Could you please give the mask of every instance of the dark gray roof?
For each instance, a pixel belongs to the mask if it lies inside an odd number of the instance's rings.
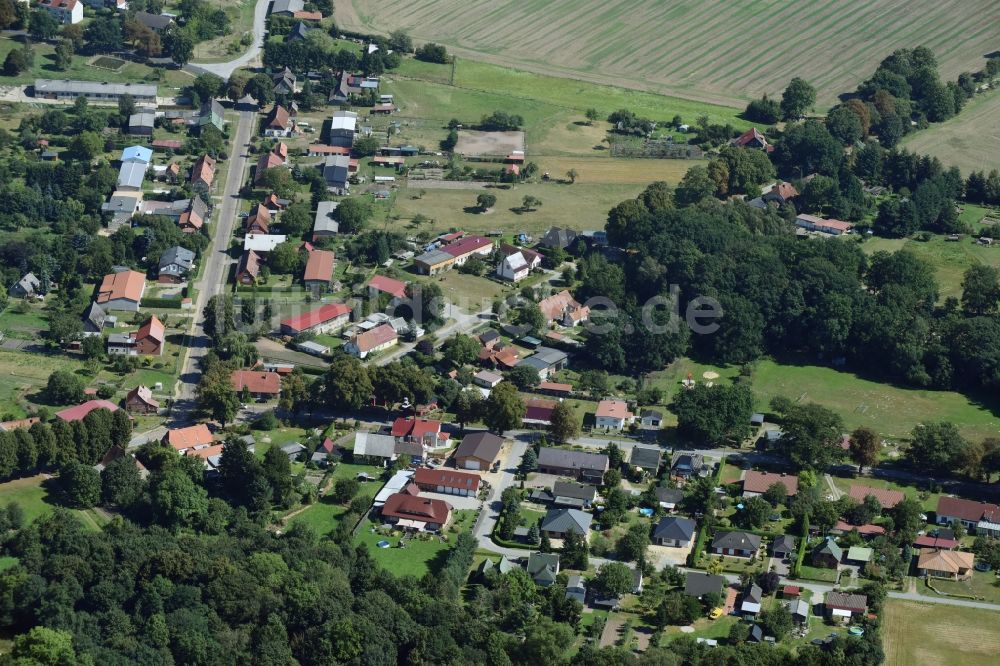
[[[709,593],[721,593],[725,582],[722,576],[696,572],[688,572],[686,578],[684,591],[687,596],[699,597]]]
[[[174,246],[162,252],[159,262],[159,267],[161,271],[165,268],[171,265],[176,265],[182,268],[186,271],[191,269],[195,256],[194,252],[180,246]]]
[[[754,583],[750,587],[744,597],[744,601],[757,604],[761,603],[763,592],[761,587]]]
[[[796,550],[796,540],[794,537],[787,535],[780,535],[773,540],[772,551],[792,552]]]
[[[328,183],[336,185],[345,185],[349,178],[349,170],[350,158],[345,155],[333,155],[326,158],[322,164],[322,172],[325,179]]]
[[[130,128],[139,127],[145,127],[152,128],[155,124],[155,113],[152,111],[139,111],[130,115],[128,125]]]
[[[571,229],[566,229],[557,227],[553,227],[545,234],[539,244],[545,247],[556,247],[564,249],[570,245],[574,241],[578,234],[577,232]]]
[[[693,536],[697,526],[696,521],[690,518],[676,517],[663,517],[654,529],[653,536],[654,539],[675,539],[685,541],[689,541]]]
[[[88,307],[84,314],[83,320],[88,323],[95,329],[99,331],[103,329],[107,315],[103,308],[95,302],[92,302]]]
[[[761,541],[761,537],[752,533],[737,531],[731,531],[727,532],[721,532],[716,535],[712,543],[712,548],[735,549],[752,551],[759,548]]]
[[[651,418],[662,419],[662,414],[659,410],[647,409],[643,409],[640,414],[640,417],[644,419],[647,418]]]
[[[580,451],[547,447],[542,447],[539,452],[538,461],[539,465],[577,469],[591,469],[606,470],[609,464],[607,455]]]
[[[662,486],[657,486],[654,491],[656,497],[659,502],[671,503],[676,504],[680,503],[684,495],[683,490],[676,488],[670,488]]]
[[[173,23],[173,19],[167,16],[159,15],[140,11],[135,13],[134,17],[136,21],[149,28],[156,31],[160,31],[166,29]]]
[[[310,30],[303,22],[298,22],[286,36],[285,41],[293,41],[305,38]]]
[[[582,511],[574,509],[550,509],[542,520],[541,527],[542,531],[548,531],[560,533],[566,533],[570,531],[574,531],[585,536],[589,531],[592,520],[592,516]]]
[[[562,481],[557,481],[553,484],[552,493],[553,497],[560,497],[584,500],[592,502],[595,499],[597,491],[596,487],[592,485]]]
[[[704,460],[702,454],[694,454],[683,452],[677,452],[673,454],[672,469],[690,469],[696,472],[703,466]]]
[[[659,467],[662,452],[659,447],[642,446],[638,445],[633,447],[629,462],[632,466],[655,470]]]
[[[838,561],[843,560],[843,550],[832,537],[828,537],[823,544],[816,549],[814,554],[830,554]]]
[[[527,566],[527,573],[537,582],[544,585],[548,585],[555,582],[559,567],[559,555],[554,553],[544,553],[536,552],[529,555]]]
[[[292,14],[303,10],[304,4],[304,0],[274,0],[271,13],[274,14],[285,13]]]

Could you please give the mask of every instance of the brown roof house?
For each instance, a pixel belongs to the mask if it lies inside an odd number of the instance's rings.
[[[145,289],[145,275],[136,271],[126,270],[106,275],[98,289],[97,296],[95,300],[105,311],[114,310],[137,312]]]
[[[263,127],[263,135],[267,137],[289,137],[293,135],[295,125],[288,111],[281,105],[275,104],[265,119]]]
[[[157,356],[162,355],[165,338],[165,328],[163,324],[156,316],[152,316],[138,331],[132,334],[137,355],[153,355]]]
[[[541,473],[559,475],[602,484],[604,474],[609,470],[609,458],[603,454],[549,447],[541,447],[538,457],[539,470]]]
[[[572,295],[568,290],[563,290],[544,299],[538,303],[540,310],[548,322],[554,321],[568,327],[575,326],[586,321],[589,317],[589,308],[582,306]]]
[[[245,233],[249,234],[253,233],[262,234],[268,234],[272,218],[270,209],[258,203],[252,207],[246,219],[245,228]]]
[[[355,338],[344,345],[344,350],[348,353],[362,359],[371,354],[390,348],[398,343],[398,335],[395,329],[389,324],[385,323],[365,332],[358,334]]]
[[[456,466],[463,469],[482,470],[488,469],[495,461],[501,450],[504,442],[503,438],[488,432],[483,431],[466,435],[454,453]]]
[[[127,412],[132,413],[155,414],[159,408],[159,402],[152,398],[151,390],[148,387],[140,385],[131,390],[126,396],[124,403],[124,407]]]
[[[262,258],[258,253],[252,250],[246,250],[241,257],[236,273],[236,280],[241,284],[249,286],[255,284],[259,276],[262,265]]]
[[[308,289],[318,291],[325,291],[329,288],[333,275],[335,260],[335,253],[327,250],[313,250],[309,255],[303,277],[303,285]]]
[[[917,566],[918,575],[957,580],[963,580],[971,577],[974,563],[974,553],[939,549],[921,549],[918,559]]]
[[[200,157],[195,163],[192,168],[190,182],[193,187],[207,190],[211,188],[215,176],[216,160],[206,154]]]
[[[940,525],[950,525],[955,522],[960,522],[970,531],[978,535],[993,537],[1000,537],[1000,506],[995,504],[978,502],[954,497],[943,496],[939,498],[936,513],[936,522]]]
[[[277,398],[280,393],[280,375],[275,372],[266,372],[250,370],[238,370],[233,372],[231,378],[234,389],[237,393],[247,392],[256,399],[268,399]]]
[[[892,489],[873,487],[864,485],[852,484],[849,491],[849,496],[859,502],[863,502],[867,496],[874,496],[879,502],[883,509],[889,509],[893,507],[905,498],[904,493]]]
[[[254,175],[254,181],[255,185],[262,184],[264,175],[268,170],[282,166],[287,163],[288,153],[287,145],[280,141],[271,151],[261,155],[257,163]]]
[[[836,622],[848,622],[853,615],[862,615],[867,612],[867,598],[865,595],[842,593],[844,592],[828,592],[826,598],[824,605],[827,617]]]
[[[789,475],[782,473],[777,473],[749,470],[746,473],[743,483],[743,496],[747,497],[760,496],[769,489],[773,484],[778,483],[784,486],[786,490],[786,496],[791,497],[796,495],[798,490],[798,477],[794,475]]]

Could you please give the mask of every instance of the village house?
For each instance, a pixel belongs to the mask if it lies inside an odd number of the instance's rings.
[[[185,281],[188,273],[193,268],[195,255],[191,250],[178,246],[174,246],[164,251],[160,256],[158,264],[158,283],[181,283]]]
[[[289,113],[282,105],[275,104],[265,118],[262,130],[265,137],[276,138],[280,137],[284,138],[293,136],[295,127],[294,122]]]
[[[578,232],[567,228],[551,227],[539,242],[539,246],[548,248],[565,250],[578,237]]]
[[[38,294],[41,288],[41,283],[37,277],[32,273],[28,272],[17,282],[9,289],[9,295],[15,298],[31,298]]]
[[[259,276],[262,265],[262,260],[261,255],[252,250],[245,250],[241,256],[236,272],[236,279],[239,284],[249,286],[255,284]]]
[[[730,141],[730,145],[736,147],[740,147],[763,150],[770,152],[773,150],[773,146],[771,146],[763,134],[753,127],[738,137]]]
[[[536,348],[535,352],[530,356],[517,362],[517,366],[523,365],[534,368],[538,373],[540,379],[544,381],[552,375],[565,368],[568,360],[568,356],[565,352],[549,347],[540,346]]]
[[[755,534],[739,531],[724,531],[716,534],[711,545],[711,552],[718,555],[749,558],[753,556],[759,551],[761,543],[761,537]]]
[[[114,327],[117,323],[117,317],[110,315],[99,305],[93,301],[88,307],[84,314],[82,319],[83,329],[83,335],[86,337],[93,335],[100,335],[105,327]]]
[[[974,564],[974,554],[970,552],[957,551],[940,549],[920,549],[916,567],[918,575],[939,578],[946,578],[954,580],[963,580],[971,578]]]
[[[496,276],[502,279],[514,282],[518,282],[528,277],[531,269],[527,260],[522,252],[516,252],[502,258],[496,269]]]
[[[114,310],[138,312],[145,287],[145,276],[137,271],[125,270],[106,275],[98,289],[95,301],[106,311]]]
[[[148,168],[148,164],[130,161],[121,164],[115,190],[123,192],[137,192],[142,190],[142,186],[146,172]]]
[[[654,494],[657,502],[660,507],[669,511],[674,511],[683,499],[684,493],[682,489],[678,488],[672,488],[660,485],[654,489]]]
[[[540,524],[540,531],[551,538],[564,538],[570,532],[574,532],[588,539],[590,528],[593,518],[591,514],[576,509],[566,508],[550,509],[543,518]]]
[[[129,391],[124,400],[124,407],[126,411],[130,413],[155,414],[159,408],[159,402],[152,398],[152,392],[148,387],[140,385]]]
[[[213,99],[203,103],[200,110],[197,122],[197,127],[201,130],[208,126],[213,126],[221,132],[223,132],[225,122],[224,118],[225,110],[217,100]]]
[[[296,336],[304,332],[323,333],[333,332],[343,327],[349,322],[351,310],[347,305],[340,303],[330,303],[304,313],[287,318],[281,321],[280,326],[281,335]]]
[[[188,202],[188,206],[178,215],[178,225],[183,233],[194,233],[200,230],[203,226],[209,215],[209,205],[199,196],[195,194]]]
[[[863,595],[831,591],[827,593],[824,605],[826,615],[831,621],[838,622],[846,622],[856,615],[864,615],[867,611],[867,597]]]
[[[349,157],[345,155],[329,155],[320,164],[323,177],[327,184],[327,190],[335,194],[344,195],[348,193],[349,187],[350,169],[351,161]]]
[[[245,234],[268,234],[272,218],[270,209],[257,202],[250,210],[245,221]]]
[[[335,237],[339,232],[339,222],[333,218],[333,214],[340,202],[330,201],[320,201],[317,206],[312,233],[312,241],[315,242],[323,238],[328,238]]]
[[[684,590],[685,595],[700,599],[704,596],[710,594],[721,595],[725,582],[723,576],[691,571],[686,574]]]
[[[783,534],[776,537],[772,544],[771,550],[773,557],[783,560],[795,557],[797,553],[797,545],[795,537]]]
[[[817,216],[801,213],[796,216],[795,223],[797,227],[810,231],[814,231],[834,236],[838,236],[850,233],[853,229],[853,224],[835,219],[825,219]]]
[[[277,398],[280,393],[280,374],[273,372],[265,372],[250,370],[235,370],[230,377],[233,387],[237,394],[248,393],[251,397],[260,401]]]
[[[482,431],[468,434],[463,438],[453,455],[457,467],[461,469],[480,470],[489,469],[498,458],[505,439],[487,431]]]
[[[216,167],[216,160],[206,154],[201,156],[194,164],[191,171],[190,184],[195,188],[206,190],[210,189],[214,180]]]
[[[672,457],[671,468],[671,476],[680,479],[687,479],[693,476],[700,476],[707,472],[707,467],[701,454],[683,452],[679,451],[674,453]]]
[[[151,137],[155,126],[155,112],[151,110],[141,110],[129,116],[127,126],[127,132],[129,135]]]
[[[328,103],[333,104],[343,104],[350,101],[351,95],[356,95],[364,93],[370,90],[378,90],[379,86],[379,79],[376,77],[368,77],[352,74],[348,71],[344,70],[341,76],[338,86],[332,89],[328,98]]]
[[[134,19],[144,26],[156,32],[160,33],[170,28],[174,25],[174,20],[169,16],[142,11],[138,11],[134,13]]]
[[[387,462],[394,461],[398,455],[396,439],[390,435],[384,435],[375,433],[359,432],[355,433],[353,453],[356,462],[364,460],[383,467]]]
[[[740,608],[740,614],[746,619],[755,619],[761,608],[761,604],[763,596],[763,589],[755,583],[752,583],[745,592],[741,601]]]
[[[985,503],[948,496],[939,497],[936,513],[936,522],[940,525],[950,525],[956,522],[960,522],[973,534],[995,538],[1000,537],[1000,506],[990,503]]]
[[[168,429],[162,440],[163,443],[170,446],[179,453],[183,454],[189,450],[204,448],[214,444],[215,440],[213,435],[206,424],[202,423],[191,426],[182,428]]]
[[[628,406],[625,401],[617,400],[601,400],[596,408],[595,415],[596,427],[612,430],[621,431],[627,425],[631,425],[634,421],[634,414],[628,410]]]
[[[751,497],[763,495],[775,482],[784,486],[787,497],[794,497],[798,491],[798,476],[792,475],[752,470],[747,470],[743,482],[743,497]]]
[[[80,23],[83,19],[83,4],[81,0],[38,0],[37,8],[47,12],[60,24],[75,24]]]
[[[574,299],[568,290],[564,290],[539,301],[538,306],[547,322],[556,322],[564,326],[573,327],[588,320],[590,312],[589,308],[582,305]]]
[[[821,545],[813,551],[811,558],[812,565],[816,567],[837,569],[842,562],[844,558],[843,550],[832,537],[827,537]]]
[[[440,468],[436,469],[422,467],[415,470],[412,479],[419,489],[423,491],[462,496],[476,496],[480,487],[481,479],[478,475],[464,472]]]
[[[107,400],[99,399],[94,399],[72,407],[56,412],[56,417],[65,422],[69,422],[82,421],[90,412],[100,409],[105,409],[112,413],[118,411],[119,407]]]
[[[548,587],[555,583],[559,572],[560,564],[559,555],[555,553],[550,553],[532,552],[529,555],[526,565],[526,570],[528,574],[536,584],[542,587]]]
[[[609,468],[609,461],[607,456],[603,454],[548,447],[541,447],[538,457],[539,472],[589,481],[599,484],[603,482],[603,477]]]
[[[446,446],[450,441],[450,434],[443,430],[443,425],[441,421],[417,418],[398,417],[392,424],[390,434],[398,441],[416,442],[429,447],[440,446]]]
[[[632,449],[628,462],[629,466],[655,477],[659,469],[662,456],[662,450],[656,446],[646,446],[636,444]]]
[[[414,260],[414,267],[418,273],[431,276],[436,275],[449,269],[455,264],[455,257],[441,250],[435,249],[424,253],[418,256]]]
[[[269,170],[286,165],[288,157],[288,146],[283,142],[279,142],[272,150],[261,155],[258,159],[254,173],[254,181],[255,185],[261,185],[264,181],[264,176]]]
[[[387,294],[392,297],[389,305],[393,305],[406,298],[406,283],[383,275],[376,275],[371,278],[368,284],[369,297],[375,299],[380,294]]]
[[[108,339],[108,353],[112,355],[118,354],[152,356],[158,356],[162,355],[165,338],[165,331],[162,323],[157,317],[153,316],[137,331],[125,334],[112,334]]]
[[[309,253],[303,276],[303,286],[307,289],[317,292],[324,292],[328,290],[333,277],[335,262],[335,253],[327,250],[315,250]]]
[[[275,95],[285,96],[295,94],[296,90],[296,75],[286,66],[282,71],[273,73],[271,77],[274,84],[273,91]]]
[[[837,535],[843,535],[855,531],[864,539],[869,539],[883,535],[887,532],[884,527],[872,524],[857,525],[853,525],[843,520],[838,520],[834,527],[830,530],[830,534]]]
[[[551,489],[542,488],[534,490],[530,496],[532,501],[544,504],[550,504],[559,507],[582,509],[590,509],[597,496],[597,489],[594,485],[563,481],[555,481]]]
[[[766,203],[773,203],[779,205],[784,205],[791,202],[791,200],[799,196],[799,194],[795,187],[789,182],[783,181],[773,185],[768,191],[761,195],[761,199]]]
[[[491,389],[498,385],[504,379],[502,375],[486,370],[482,370],[473,375],[473,384],[486,389]]]
[[[397,331],[389,324],[385,323],[357,335],[344,345],[345,352],[364,360],[370,355],[383,351],[397,344],[399,340]]]
[[[437,532],[448,524],[451,516],[452,506],[443,500],[421,497],[410,492],[399,492],[388,497],[380,509],[382,517],[385,521],[405,530]]]
[[[652,538],[652,543],[662,546],[685,548],[690,546],[697,527],[696,521],[689,518],[671,516],[660,519],[653,531]]]
[[[287,241],[287,236],[280,234],[248,234],[244,237],[243,250],[251,250],[260,253],[265,253],[273,251],[279,245]]]

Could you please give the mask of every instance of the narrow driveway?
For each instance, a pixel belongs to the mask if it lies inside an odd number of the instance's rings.
[[[209,349],[209,341],[203,329],[203,310],[211,297],[223,292],[232,260],[227,253],[236,220],[237,205],[248,162],[247,146],[256,123],[257,113],[243,110],[240,114],[231,153],[230,163],[211,245],[203,256],[205,267],[201,278],[194,286],[197,291],[197,296],[193,306],[194,315],[187,339],[180,378],[175,387],[175,399],[171,414],[174,422],[180,425],[191,422],[195,407],[195,390],[200,378],[200,361]]]
[[[190,63],[184,68],[194,74],[209,73],[215,74],[226,80],[235,70],[255,62],[263,47],[265,36],[265,24],[269,5],[271,0],[257,0],[254,13],[254,17],[252,30],[254,39],[253,44],[247,52],[233,60],[221,63]]]

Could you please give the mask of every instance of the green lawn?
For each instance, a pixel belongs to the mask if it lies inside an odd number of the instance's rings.
[[[732,626],[741,621],[737,616],[727,615],[714,620],[707,618],[701,618],[692,623],[695,630],[693,633],[680,632],[680,627],[674,626],[669,626],[664,629],[665,634],[670,640],[679,636],[691,636],[695,638],[706,638],[723,639],[727,638]]]
[[[930,582],[936,589],[945,594],[972,596],[987,602],[1000,604],[1000,581],[994,571],[982,572],[974,571],[972,577],[965,581],[954,581],[934,579]],[[917,584],[918,591],[922,594],[930,596],[939,596],[921,580]]]
[[[43,331],[48,330],[48,321],[39,306],[30,306],[27,312],[22,313],[16,312],[14,306],[9,306],[0,316],[0,331],[15,337],[23,337],[27,336],[32,339],[31,332],[38,330]]]
[[[50,374],[59,368],[79,373],[86,383],[90,378],[83,374],[83,365],[80,361],[61,354],[43,354],[4,350],[0,350],[0,376],[6,378],[0,384],[0,415],[9,414],[14,418],[20,418],[26,415],[25,406],[30,405],[42,405],[32,401],[38,397],[38,393],[45,385]],[[64,406],[45,405],[51,408],[60,408]]]
[[[937,503],[942,494],[925,492],[913,486],[904,485],[889,480],[864,477],[855,479],[831,476],[835,486],[845,494],[849,492],[851,485],[862,485],[879,488],[886,488],[900,491],[910,498],[920,502],[924,511],[932,511],[936,510]]]
[[[365,526],[357,536],[354,542],[366,545],[373,558],[381,565],[398,576],[410,575],[420,577],[429,572],[431,563],[450,547],[450,541],[442,541],[440,537],[429,535],[418,535],[407,542],[403,548],[399,547],[401,539],[397,531],[387,537],[370,530],[375,525],[372,523]],[[390,542],[390,548],[378,548],[377,543],[383,540]]]
[[[885,666],[909,666],[917,664],[954,664],[964,666],[994,666],[997,662],[997,655],[1000,650],[1000,625],[995,611],[946,605],[896,600],[889,599],[885,605],[882,633],[886,655]]]
[[[347,511],[347,506],[335,502],[328,494],[300,512],[291,519],[291,523],[300,523],[308,525],[321,535],[329,533],[335,529],[340,519]],[[381,474],[382,470],[375,466],[338,463],[330,475],[332,479],[329,486],[331,492],[336,479],[347,478],[354,478],[360,473],[365,472],[377,477]],[[378,491],[382,484],[379,480],[360,484],[358,495],[372,498]]]
[[[42,486],[45,478],[41,475],[14,480],[0,484],[0,504],[5,505],[9,503],[17,502],[24,511],[26,522],[30,522],[39,517],[49,514],[55,506],[54,501],[48,489]],[[87,529],[97,531],[108,522],[104,515],[93,509],[83,510],[75,510],[71,511],[76,515]]]
[[[833,569],[814,567],[803,564],[800,570],[801,578],[832,583],[837,580],[837,571]]]

